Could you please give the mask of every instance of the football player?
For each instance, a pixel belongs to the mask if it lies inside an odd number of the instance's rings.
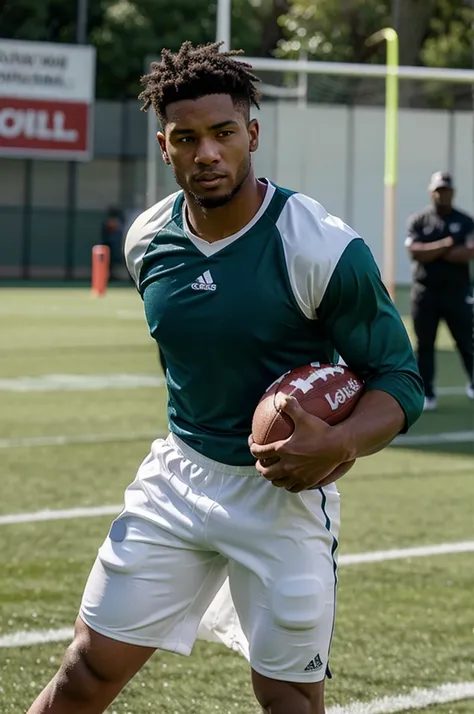
[[[125,494],[124,510],[112,525],[88,578],[72,642],[59,670],[31,708],[30,714],[101,714],[157,648],[190,655],[202,617],[227,578],[233,602],[227,610],[229,628],[238,614],[240,640],[228,643],[249,655],[254,691],[260,705],[268,714],[322,714],[336,602],[339,495],[335,482],[353,460],[379,451],[414,423],[423,409],[423,388],[408,336],[383,284],[370,250],[359,235],[311,198],[255,176],[251,159],[259,144],[259,123],[251,117],[251,106],[258,107],[257,81],[250,67],[214,44],[195,47],[186,41],[176,55],[166,49],[142,81],[144,109],[154,108],[162,125],[158,140],[164,162],[171,167],[180,190],[145,211],[130,228],[125,247],[127,265],[142,298],[150,333],[156,339],[166,369],[170,436],[155,441]],[[365,382],[365,391],[349,419],[334,427],[305,412],[292,397],[283,399],[280,406],[296,423],[292,437],[281,443],[258,446],[249,437],[253,412],[265,389],[284,372],[311,362],[336,363],[339,357]]]

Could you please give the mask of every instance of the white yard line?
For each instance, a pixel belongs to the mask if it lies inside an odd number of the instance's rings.
[[[352,554],[343,554],[339,556],[339,566],[354,565],[365,563],[383,562],[383,561],[461,553],[474,552],[474,541],[462,541],[460,542],[452,542],[401,549],[395,549]],[[68,509],[62,509],[46,510],[28,513],[21,513],[0,515],[0,526],[37,522],[45,522],[59,520],[65,520],[113,515],[118,515],[122,508],[122,504],[93,507],[80,507]]]
[[[145,321],[144,311],[141,310],[125,309],[112,310],[103,305],[98,306],[98,303],[94,302],[89,309],[74,309],[67,305],[53,305],[48,307],[42,306],[37,307],[29,306],[27,311],[5,307],[0,307],[0,318],[5,317],[25,317],[30,318],[33,316],[45,319],[56,318],[69,318],[73,317],[96,318],[110,320],[116,317],[120,319],[133,319]],[[100,309],[101,307],[106,309]]]
[[[162,437],[164,435],[149,431],[141,432],[115,433],[98,433],[67,435],[34,436],[30,437],[15,437],[0,439],[0,449],[40,447],[45,446],[66,446],[72,444],[95,443],[110,443],[153,439]],[[402,447],[413,445],[430,445],[440,443],[467,443],[472,442],[474,448],[474,431],[465,431],[461,432],[450,432],[429,434],[401,436],[394,440],[393,445]]]
[[[117,515],[122,509],[122,505],[107,505],[98,507],[83,507],[67,509],[44,510],[36,512],[28,513],[8,514],[0,516],[0,526],[5,525],[19,524],[45,521],[66,520],[80,518],[85,518],[102,516],[107,515]]]
[[[160,375],[148,374],[106,373],[104,374],[50,374],[35,376],[28,376],[0,379],[0,391],[23,393],[61,391],[88,391],[95,390],[141,388],[146,387],[162,387],[166,384],[164,377]]]
[[[430,689],[415,689],[407,695],[394,695],[376,699],[368,702],[357,702],[344,706],[337,705],[329,708],[328,714],[395,714],[399,712],[405,712],[415,709],[424,709],[432,705],[455,702],[474,698],[474,682],[446,684]]]
[[[355,565],[363,563],[371,563],[402,559],[436,556],[441,555],[474,552],[474,541],[464,541],[460,542],[445,543],[401,549],[397,549],[382,551],[375,551],[363,553],[347,554],[339,556],[339,565]]]
[[[160,387],[166,385],[163,377],[159,375],[147,374],[117,373],[88,375],[82,374],[47,374],[35,376],[22,376],[0,379],[0,391],[21,392],[54,391],[86,391],[90,390],[130,388],[156,386]],[[465,387],[440,387],[437,391],[438,396],[456,396],[465,394]]]
[[[34,645],[38,644],[53,643],[72,640],[74,630],[70,627],[68,628],[41,630],[34,630],[30,631],[24,630],[17,631],[0,637],[0,648],[9,648]]]
[[[453,387],[447,386],[449,387],[437,387],[436,392],[437,396],[457,396],[466,395],[466,386],[458,387]]]
[[[431,434],[427,434],[405,435],[397,437],[393,443],[393,445],[402,447],[411,445],[416,446],[428,445],[445,443],[472,443],[474,448],[474,431],[463,431],[459,432],[447,432]]]
[[[28,437],[21,437],[5,439],[0,439],[0,449],[17,448],[24,448],[50,446],[66,446],[71,444],[102,443],[115,443],[145,440],[152,440],[164,436],[153,432],[147,432],[114,433],[99,433],[72,435],[59,435]]]
[[[395,714],[401,712],[405,712],[415,709],[424,709],[432,705],[455,702],[474,698],[474,682],[446,684],[430,689],[415,689],[407,695],[390,695],[367,702],[354,702],[348,705],[336,705],[329,708],[328,714]],[[29,646],[48,643],[71,642],[73,635],[73,628],[63,628],[55,630],[19,631],[0,637],[0,648],[11,648]]]

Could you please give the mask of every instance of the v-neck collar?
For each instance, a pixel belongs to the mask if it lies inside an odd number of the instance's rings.
[[[265,196],[259,209],[250,221],[239,231],[225,238],[210,243],[194,234],[189,225],[186,213],[186,203],[183,197],[182,213],[183,229],[188,238],[201,253],[208,257],[217,253],[225,248],[237,240],[250,230],[260,219],[267,209],[272,199],[275,192],[275,188],[271,182],[266,179],[258,179],[262,182],[265,182],[267,186]]]

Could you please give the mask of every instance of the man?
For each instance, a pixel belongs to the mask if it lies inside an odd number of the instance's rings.
[[[474,327],[469,268],[469,261],[474,259],[474,222],[470,216],[456,209],[453,205],[454,189],[451,174],[437,171],[432,177],[429,188],[432,204],[409,220],[406,245],[413,262],[413,281],[411,299],[412,316],[417,342],[417,355],[419,369],[424,382],[425,394],[424,410],[434,410],[437,406],[434,384],[435,370],[435,342],[439,321],[444,319],[453,337],[468,377],[467,396],[474,400],[473,331]]]
[[[164,162],[171,166],[181,190],[143,213],[129,231],[125,248],[127,264],[142,297],[149,328],[164,358],[169,396],[170,437],[156,440],[125,495],[125,507],[99,551],[84,593],[74,638],[58,673],[30,709],[30,714],[96,714],[102,712],[157,648],[190,654],[202,616],[228,576],[233,600],[248,646],[254,691],[262,709],[270,714],[323,714],[325,678],[334,623],[339,495],[334,483],[351,460],[380,450],[418,418],[422,409],[422,386],[406,331],[387,294],[368,248],[356,233],[309,198],[254,176],[250,156],[258,148],[259,122],[250,119],[250,105],[259,106],[252,68],[219,51],[219,44],[195,47],[186,41],[176,55],[164,49],[161,60],[143,80],[144,110],[152,105],[163,126],[158,138]],[[366,382],[366,391],[351,417],[335,428],[304,412],[291,397],[279,405],[296,423],[291,439],[262,447],[248,442],[253,411],[267,386],[288,369],[314,361],[335,362],[339,354]]]
[[[102,243],[110,248],[110,280],[123,278],[123,271],[127,275],[123,261],[124,216],[122,211],[118,208],[114,206],[110,206],[101,225],[101,235]]]

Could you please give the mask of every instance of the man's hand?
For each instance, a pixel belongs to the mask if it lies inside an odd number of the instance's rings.
[[[469,236],[464,244],[459,245],[455,245],[448,250],[442,257],[443,260],[447,262],[461,264],[466,264],[474,259],[474,236]]]
[[[449,236],[438,241],[426,243],[408,238],[405,243],[412,258],[416,261],[422,263],[429,263],[442,257],[450,250],[454,243],[453,238]]]
[[[288,439],[261,446],[254,443],[251,436],[249,439],[250,451],[257,460],[256,469],[276,487],[284,488],[294,493],[309,489],[328,485],[342,476],[351,468],[355,461],[346,459],[343,446],[337,438],[337,432],[322,420],[308,413],[302,408],[294,397],[279,395],[278,407],[292,419],[295,425],[294,433]]]

